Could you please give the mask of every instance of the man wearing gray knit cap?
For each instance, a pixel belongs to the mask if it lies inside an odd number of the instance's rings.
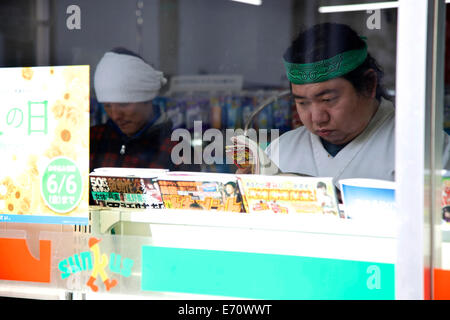
[[[91,127],[90,140],[90,167],[91,171],[96,168],[103,167],[159,168],[173,169],[170,153],[174,143],[170,140],[172,124],[163,111],[158,107],[153,105],[152,101],[158,94],[162,86],[167,82],[162,72],[156,70],[135,53],[123,48],[115,48],[105,53],[96,68],[94,78],[94,87],[97,99],[102,104],[109,119],[107,123]]]

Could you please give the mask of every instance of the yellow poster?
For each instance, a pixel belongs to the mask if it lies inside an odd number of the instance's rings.
[[[0,221],[69,224],[88,224],[89,136],[89,66],[56,66],[50,67],[0,68],[0,154]]]

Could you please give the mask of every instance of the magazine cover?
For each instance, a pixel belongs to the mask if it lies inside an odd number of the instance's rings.
[[[450,224],[450,171],[445,171],[445,169],[443,173],[442,184],[442,216],[444,222],[445,220],[445,223]]]
[[[151,169],[113,168],[100,168],[95,170],[90,174],[91,198],[91,205],[96,205],[104,207],[126,209],[160,209],[164,208],[161,195],[157,181],[158,176],[167,172],[167,170]]]
[[[55,66],[51,67],[0,68],[0,87],[2,102],[0,109],[0,143],[1,155],[0,186],[0,221],[9,222],[88,225],[89,170],[89,66]]]
[[[287,176],[274,176],[254,175],[238,175],[240,187],[244,196],[244,204],[246,212],[251,213],[301,214],[324,214],[339,217],[339,214],[335,189],[332,182],[332,178],[326,177],[321,178],[311,177]]]
[[[382,219],[389,220],[395,218],[395,184],[393,181],[389,181],[374,179],[342,179],[340,182],[345,216],[350,219],[367,220],[378,220]]]
[[[236,176],[231,174],[203,173],[173,172],[159,178],[158,181],[165,209],[172,209],[209,210],[237,212],[243,212],[242,197],[238,185]]]
[[[258,143],[243,135],[231,137],[232,144],[226,146],[225,149],[227,161],[234,163],[240,169],[251,167],[251,172],[255,174],[274,175],[281,172],[275,163],[270,159],[262,148],[258,144]]]

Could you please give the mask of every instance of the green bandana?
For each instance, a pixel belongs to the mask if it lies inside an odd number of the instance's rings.
[[[344,52],[328,59],[312,63],[302,64],[290,63],[284,60],[284,64],[286,69],[287,77],[291,83],[300,85],[305,84],[321,82],[342,76],[355,69],[363,63],[367,56],[367,44],[365,44],[363,48]]]

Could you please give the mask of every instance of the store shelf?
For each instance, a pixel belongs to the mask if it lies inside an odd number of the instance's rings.
[[[130,231],[134,222],[141,228],[146,224],[154,246],[167,247],[264,253],[365,261],[375,261],[385,263],[394,263],[396,250],[395,224],[384,222],[379,224],[354,221],[322,216],[307,216],[295,217],[275,215],[252,215],[243,213],[219,212],[201,212],[189,210],[157,210],[142,212],[124,210],[120,212],[120,217],[117,217],[117,212],[110,210],[97,210],[92,213],[93,222],[97,223],[102,220],[117,221],[116,224],[127,223]],[[115,216],[111,220],[109,215]],[[103,230],[108,229],[104,225]]]
[[[441,225],[442,237],[442,241],[445,242],[450,242],[450,224],[448,223],[444,223]]]
[[[292,216],[268,214],[254,215],[245,213],[225,212],[199,212],[195,210],[173,210],[161,209],[159,210],[138,211],[128,210],[120,211],[120,220],[127,221],[154,224],[183,225],[195,226],[240,228],[277,231],[292,231],[308,233],[331,234],[340,235],[391,238],[396,238],[396,223],[394,220],[390,221],[360,221],[323,216],[311,215]],[[94,214],[100,214],[106,218],[110,215],[117,215],[117,211],[103,209],[99,210],[93,209]]]

